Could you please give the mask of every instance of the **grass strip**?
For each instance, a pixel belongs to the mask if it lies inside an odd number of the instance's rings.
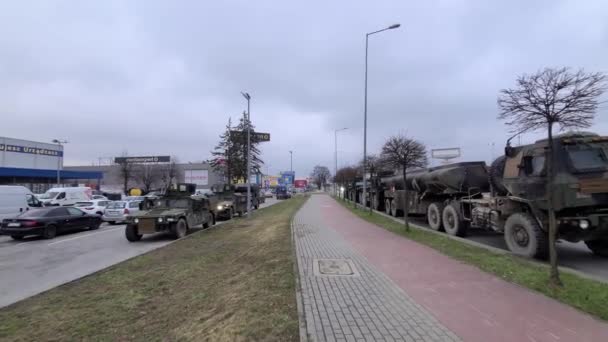
[[[164,341],[170,340],[201,341],[300,340],[296,299],[293,251],[290,228],[291,219],[307,197],[298,196],[253,213],[250,220],[236,219],[216,228],[200,232],[164,247],[113,266],[105,270],[14,304],[0,310],[0,340],[35,341],[117,340]]]
[[[541,264],[533,263],[520,257],[509,254],[499,254],[480,247],[474,246],[440,235],[417,229],[411,229],[407,233],[403,223],[399,223],[381,215],[354,207],[350,203],[340,199],[335,199],[341,204],[357,216],[369,222],[402,236],[428,246],[448,256],[479,268],[484,271],[495,275],[505,280],[533,290],[602,319],[608,321],[608,284],[588,279],[566,272],[561,272],[560,276],[564,286],[560,287],[549,286],[549,266]]]

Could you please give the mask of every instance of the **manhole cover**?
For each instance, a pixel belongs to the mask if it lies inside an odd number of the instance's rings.
[[[320,276],[357,276],[359,275],[354,265],[351,260],[343,259],[314,259],[314,271],[315,275]]]

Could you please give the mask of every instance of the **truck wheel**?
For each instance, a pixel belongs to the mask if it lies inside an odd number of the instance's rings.
[[[396,203],[394,202],[391,203],[390,211],[390,215],[394,217],[397,217],[397,212]]]
[[[386,201],[385,199],[385,213],[388,215],[392,214],[391,213],[391,201],[387,199]]]
[[[436,231],[443,231],[442,220],[442,214],[444,210],[444,205],[440,202],[433,202],[428,206],[427,211],[427,220],[430,228]]]
[[[182,238],[186,236],[188,230],[188,226],[186,221],[183,218],[178,220],[177,225],[176,223],[173,227],[174,232],[173,232],[176,239],[178,239]]]
[[[505,241],[510,251],[515,254],[527,257],[532,257],[542,259],[547,258],[549,245],[548,240],[548,236],[541,228],[533,216],[528,213],[515,213],[508,217],[505,224],[504,233]]]
[[[54,225],[50,225],[44,228],[43,237],[46,239],[52,239],[56,236],[57,232],[57,227]]]
[[[138,231],[137,226],[131,225],[127,225],[125,229],[125,233],[126,239],[130,242],[134,242],[138,241],[142,238],[142,234],[138,234]]]
[[[592,241],[585,241],[585,243],[590,250],[596,255],[604,257],[608,257],[608,241],[604,240],[594,240]]]
[[[446,205],[444,209],[442,215],[443,227],[449,235],[462,237],[466,236],[468,228],[466,223],[462,218],[460,214],[459,209],[454,203]]]

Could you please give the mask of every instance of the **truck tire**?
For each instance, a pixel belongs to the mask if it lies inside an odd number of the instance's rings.
[[[439,202],[433,202],[428,206],[427,211],[427,220],[430,228],[436,231],[443,231],[442,218],[444,207],[443,203]]]
[[[173,234],[176,239],[178,239],[182,238],[186,236],[188,231],[188,225],[185,219],[182,218],[178,220],[178,222],[172,227],[173,229]]]
[[[394,217],[397,217],[397,211],[398,211],[396,207],[395,202],[392,202],[391,204],[390,211],[390,215]]]
[[[510,251],[517,255],[534,258],[543,259],[547,258],[549,246],[548,239],[548,234],[543,231],[534,217],[528,213],[513,213],[506,221],[504,231],[505,241]]]
[[[388,215],[392,214],[391,213],[391,201],[388,199],[386,199],[385,202],[385,213]]]
[[[595,240],[591,241],[585,241],[585,243],[589,249],[593,252],[593,254],[604,257],[608,257],[608,241],[604,240]]]
[[[506,161],[506,156],[501,156],[494,160],[491,165],[489,169],[489,179],[492,187],[496,193],[496,194],[501,196],[507,194],[508,192],[504,186],[502,180],[503,180],[504,172]]]
[[[138,233],[138,231],[137,226],[131,225],[127,225],[125,229],[125,233],[126,239],[130,242],[135,242],[141,240],[142,236],[142,235]]]
[[[453,236],[463,237],[467,234],[468,227],[467,223],[462,219],[458,206],[454,203],[450,203],[443,209],[442,218],[442,225],[446,233]]]

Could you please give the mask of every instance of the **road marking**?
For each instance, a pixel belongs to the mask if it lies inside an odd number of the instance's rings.
[[[75,237],[62,240],[54,242],[48,244],[48,246],[74,240],[81,238],[99,234],[107,232],[112,231],[119,229],[124,229],[124,227],[117,227],[109,229],[93,233],[81,235]]]

